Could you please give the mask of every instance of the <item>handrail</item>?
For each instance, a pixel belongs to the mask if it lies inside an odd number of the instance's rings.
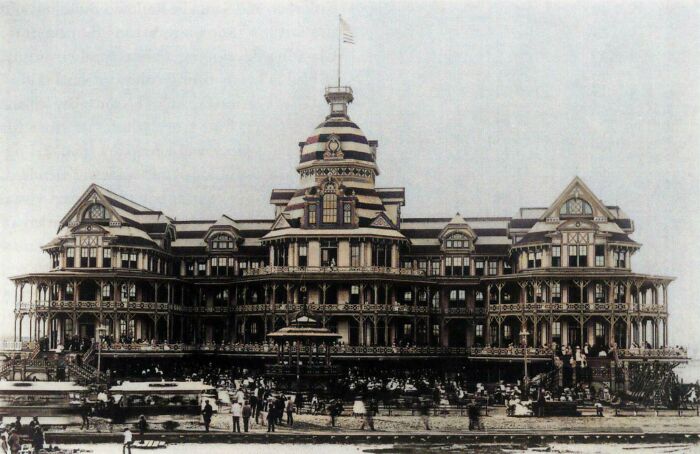
[[[426,271],[418,269],[394,267],[370,266],[279,266],[272,266],[270,265],[257,268],[252,268],[243,270],[243,276],[259,276],[273,274],[291,273],[306,274],[318,273],[325,274],[350,273],[362,273],[383,274],[413,276],[426,276]]]

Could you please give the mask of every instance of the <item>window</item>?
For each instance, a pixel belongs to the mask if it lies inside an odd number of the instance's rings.
[[[491,275],[497,275],[498,266],[498,262],[494,260],[490,260],[489,263],[488,274]]]
[[[337,265],[337,247],[338,249],[337,241],[333,240],[323,240],[321,243],[321,266],[328,266],[333,267]]]
[[[551,251],[552,258],[552,262],[551,266],[554,267],[561,267],[561,246],[552,246]]]
[[[216,257],[211,259],[211,276],[229,276],[233,275],[234,265],[234,259],[231,257]]]
[[[541,251],[537,251],[535,254],[535,266],[536,268],[540,268],[542,265],[542,253]]]
[[[322,220],[324,224],[333,224],[337,223],[337,195],[333,193],[326,193],[323,197],[323,215]]]
[[[112,298],[112,294],[111,285],[104,285],[102,288],[102,296],[103,300],[109,300]]]
[[[201,262],[197,262],[197,274],[198,276],[202,276],[206,275],[206,262],[204,261],[199,261]]]
[[[412,293],[411,291],[405,291],[403,297],[403,299],[405,303],[409,303],[413,300]]]
[[[428,264],[427,260],[423,259],[419,259],[421,260],[418,260],[418,269],[422,271],[423,273],[427,275],[427,268]]]
[[[306,243],[299,243],[299,266],[305,267],[308,263],[308,247]]]
[[[555,303],[561,303],[561,287],[559,283],[557,282],[558,283],[553,283],[551,286],[551,290],[552,302]]]
[[[455,289],[450,291],[449,298],[449,302],[451,307],[457,306],[458,307],[463,307],[466,303],[466,289]]]
[[[599,284],[595,284],[595,302],[597,303],[601,303],[605,302],[605,297],[604,288],[602,284],[598,283]]]
[[[58,268],[59,266],[59,254],[55,253],[53,253],[52,255],[51,253],[52,263],[52,268]]]
[[[219,307],[224,306],[228,304],[229,294],[229,293],[228,289],[223,289],[215,294],[214,301],[214,305]]]
[[[66,251],[66,267],[74,267],[75,265],[75,249],[73,248],[67,248]]]
[[[403,332],[404,336],[409,336],[412,332],[412,327],[411,323],[404,323],[403,328]]]
[[[122,251],[121,258],[122,264],[122,268],[136,268],[137,255],[136,252]]]
[[[71,284],[67,284],[66,287],[66,296],[65,294],[66,299],[73,299],[74,293],[73,285]]]
[[[484,301],[484,292],[480,290],[477,290],[475,293],[475,298],[477,305],[483,305]]]
[[[103,220],[108,219],[108,214],[104,206],[96,203],[89,206],[85,212],[83,218],[86,220]]]
[[[343,206],[343,223],[346,224],[351,224],[352,222],[352,209],[351,204],[347,203],[346,202]]]
[[[601,267],[605,266],[605,246],[603,245],[595,245],[595,266],[597,267]]]
[[[625,303],[626,291],[624,284],[619,284],[614,287],[614,293],[615,303],[616,303],[620,304]]]
[[[552,341],[558,343],[556,344],[561,344],[561,323],[559,322],[553,322],[552,325]]]
[[[359,304],[360,302],[360,290],[358,285],[352,285],[350,289],[350,304]]]
[[[512,329],[510,325],[503,325],[503,334],[505,339],[512,339]]]
[[[317,221],[317,205],[315,204],[309,204],[308,207],[308,221],[309,225],[316,225]]]
[[[529,251],[527,255],[528,258],[527,263],[527,268],[529,269],[534,268],[535,264],[535,254],[533,251]]]
[[[433,324],[432,327],[432,336],[437,339],[440,335],[440,325],[438,324]]]
[[[467,274],[468,276],[468,268],[463,267],[463,263],[468,264],[468,258],[456,257],[446,257],[446,276],[461,276]]]
[[[121,301],[135,301],[136,299],[136,288],[135,284],[128,285],[126,284],[122,284],[121,289]]]
[[[88,267],[88,262],[89,248],[83,247],[81,247],[81,253],[80,266],[83,267]]]
[[[440,275],[440,261],[438,260],[434,260],[432,261],[431,262],[431,275],[435,276]]]
[[[482,338],[484,333],[484,325],[482,324],[479,324],[475,325],[475,334],[477,338]]]
[[[506,274],[512,274],[512,267],[510,263],[506,258],[503,263],[503,273]]]
[[[478,260],[475,262],[476,274],[478,276],[483,276],[484,274],[484,261],[482,260]]]
[[[595,337],[600,338],[604,337],[604,326],[602,323],[598,322],[596,322],[595,325]]]
[[[625,268],[626,266],[626,258],[627,254],[626,251],[622,250],[616,250],[613,254],[613,259],[616,267],[621,268]]]
[[[590,204],[584,200],[579,198],[572,198],[567,201],[560,209],[560,215],[571,215],[575,216],[588,215],[592,215],[592,209]]]
[[[111,249],[105,248],[104,247],[103,252],[102,266],[106,268],[110,268],[112,266],[111,261],[112,254],[111,253]]]
[[[569,267],[587,267],[587,245],[569,245],[568,249],[569,257]]]
[[[195,265],[194,262],[190,261],[189,261],[185,263],[185,275],[190,277],[194,276],[195,269]]]
[[[446,248],[451,249],[465,248],[469,247],[469,242],[468,237],[463,234],[459,233],[455,233],[448,238],[446,242]]]
[[[224,234],[220,234],[213,237],[211,241],[212,249],[234,249],[234,242],[232,237],[228,235]]]

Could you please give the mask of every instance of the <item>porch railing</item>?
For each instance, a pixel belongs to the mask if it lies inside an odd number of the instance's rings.
[[[426,276],[425,270],[409,268],[401,268],[374,266],[358,266],[356,267],[348,266],[263,266],[265,267],[253,268],[242,271],[244,276],[258,276],[274,274],[327,274],[350,273],[360,274],[364,273],[393,275],[404,276]]]

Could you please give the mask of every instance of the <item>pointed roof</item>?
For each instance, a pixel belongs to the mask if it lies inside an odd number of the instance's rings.
[[[472,238],[477,238],[475,233],[467,221],[463,218],[458,211],[453,217],[445,226],[440,233],[438,237],[441,241],[449,233],[455,231],[461,231],[468,234]]]
[[[284,213],[280,213],[274,222],[270,229],[270,230],[274,230],[290,228],[292,227],[286,214]]]
[[[552,217],[559,217],[559,209],[565,202],[571,198],[580,198],[586,200],[592,207],[595,212],[601,213],[609,220],[613,220],[617,218],[605,205],[590,189],[583,181],[580,177],[576,176],[566,187],[557,198],[540,217],[540,221]]]

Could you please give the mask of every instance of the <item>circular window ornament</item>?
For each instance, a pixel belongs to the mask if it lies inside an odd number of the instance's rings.
[[[581,223],[577,221],[575,225],[577,226],[575,227],[580,227],[581,225]]]

